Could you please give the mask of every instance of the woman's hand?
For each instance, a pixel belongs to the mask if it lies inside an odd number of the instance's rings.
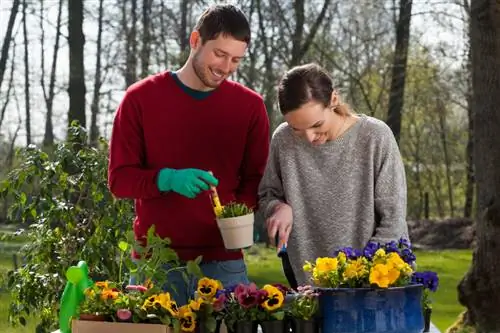
[[[290,205],[284,203],[280,203],[275,207],[274,212],[266,221],[267,230],[269,239],[271,244],[275,243],[276,235],[280,236],[279,237],[279,244],[276,245],[280,247],[287,244],[288,240],[292,227],[293,222],[293,218],[292,209]]]

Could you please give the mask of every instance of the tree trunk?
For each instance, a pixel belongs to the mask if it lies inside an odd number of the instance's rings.
[[[500,130],[500,77],[500,2],[493,0],[471,0],[471,31],[472,73],[474,120],[474,156],[478,211],[476,226],[477,243],[474,251],[472,264],[459,286],[459,302],[467,308],[466,320],[468,324],[474,325],[478,333],[500,331],[500,317],[498,313],[500,301],[500,258],[497,253],[500,246],[500,167],[500,140],[498,134]]]
[[[190,0],[181,0],[180,5],[180,11],[181,21],[178,30],[178,37],[180,41],[180,50],[178,62],[178,66],[182,66],[188,58],[190,50],[189,45],[189,37],[190,35],[188,31],[188,26],[189,4]]]
[[[68,0],[68,34],[69,56],[69,86],[68,90],[69,94],[69,103],[68,122],[70,125],[72,121],[77,120],[82,127],[86,127],[85,100],[86,89],[85,84],[84,59],[84,46],[85,40],[83,32],[83,0]]]
[[[438,110],[437,108],[439,120],[440,133],[440,137],[443,148],[443,155],[445,167],[445,172],[447,185],[447,189],[449,202],[450,213],[450,217],[454,217],[455,211],[453,196],[453,190],[451,170],[452,167],[448,150],[447,134],[446,123],[446,108],[442,100],[438,96],[437,101]]]
[[[22,22],[23,27],[24,47],[24,64],[25,94],[25,111],[26,143],[27,146],[31,144],[31,125],[30,102],[30,89],[29,66],[29,51],[28,53],[29,46],[27,24],[27,15],[26,11],[27,7],[27,3],[26,0],[23,0],[22,15],[23,13]]]
[[[142,40],[141,59],[141,77],[144,78],[148,76],[149,72],[150,59],[151,47],[151,20],[152,0],[143,0],[142,14],[143,36]]]
[[[468,136],[466,150],[466,185],[464,209],[464,217],[469,219],[472,215],[472,213],[474,198],[474,186],[475,182],[474,173],[474,162],[473,157],[474,143],[473,145],[474,137],[474,125],[472,101],[472,90],[471,77],[472,73],[471,64],[471,55],[470,44],[469,46],[466,73],[468,80],[468,89],[466,94],[466,98],[468,122]]]
[[[392,130],[398,144],[400,140],[401,122],[402,114],[404,103],[405,82],[407,63],[412,8],[412,0],[400,0],[399,13],[399,17],[396,26],[396,41],[392,74],[388,112],[387,124]]]
[[[99,133],[99,129],[97,123],[97,117],[99,113],[100,89],[102,84],[101,79],[101,68],[102,46],[103,19],[103,0],[99,0],[98,25],[98,31],[96,51],[96,61],[93,96],[91,108],[91,115],[90,136],[89,140],[91,145],[96,146],[98,141]]]
[[[4,39],[0,56],[0,87],[1,87],[6,69],[9,50],[12,38],[13,30],[15,19],[17,15],[20,3],[20,0],[14,0],[12,5],[6,32]]]
[[[16,57],[16,47],[14,44],[12,55],[10,71],[9,80],[7,87],[7,91],[5,95],[2,99],[4,102],[0,111],[0,130],[5,116],[5,114],[10,101],[11,94],[13,86],[13,79],[15,71]]]
[[[52,57],[51,69],[49,83],[48,94],[46,91],[44,81],[42,77],[42,87],[44,95],[47,111],[45,125],[45,129],[43,141],[43,146],[51,146],[54,144],[53,117],[53,103],[55,95],[55,89],[56,73],[60,40],[61,34],[61,23],[63,0],[59,0],[58,9],[55,40]],[[44,18],[42,15],[41,22],[43,22]],[[43,0],[40,1],[43,7]],[[43,24],[41,28],[43,33]],[[42,68],[44,66],[42,62]]]
[[[322,8],[314,23],[311,27],[308,35],[304,37],[305,15],[305,0],[294,0],[295,28],[292,38],[292,51],[290,63],[290,67],[292,67],[300,64],[311,45],[316,35],[321,24],[324,20],[326,13],[331,2],[331,0],[324,0]]]
[[[122,7],[123,25],[125,33],[126,39],[126,60],[125,77],[125,81],[126,87],[128,87],[137,81],[137,0],[131,0],[131,26],[130,30],[128,26],[127,5],[127,1],[123,1]]]

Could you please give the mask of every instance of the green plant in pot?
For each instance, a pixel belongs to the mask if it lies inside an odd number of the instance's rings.
[[[299,286],[295,295],[287,310],[287,315],[291,318],[292,324],[292,332],[311,333],[319,332],[319,326],[316,317],[319,311],[319,300],[318,298],[319,294],[314,291],[312,286]]]
[[[216,214],[217,224],[221,233],[226,249],[231,250],[237,250],[247,248],[253,245],[254,225],[254,214],[253,210],[243,203],[232,202],[215,210]]]
[[[423,332],[429,332],[430,328],[430,323],[432,311],[432,300],[430,294],[431,292],[435,292],[437,290],[439,283],[439,279],[436,273],[431,271],[425,271],[421,272],[416,272],[412,277],[412,282],[421,284],[425,287],[422,294],[422,307],[424,319],[424,328]]]

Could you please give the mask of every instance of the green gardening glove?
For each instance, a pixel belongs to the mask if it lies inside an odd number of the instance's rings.
[[[189,169],[175,169],[165,168],[159,171],[157,179],[157,185],[159,190],[163,192],[173,191],[188,198],[194,198],[201,192],[209,189],[210,185],[217,186],[219,181],[212,175],[209,172],[198,169],[191,168]]]

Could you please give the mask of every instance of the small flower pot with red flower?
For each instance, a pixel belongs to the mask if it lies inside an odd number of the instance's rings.
[[[249,248],[254,244],[254,214],[252,209],[248,208],[245,204],[239,203],[231,203],[222,207],[221,206],[221,211],[216,212],[216,216],[217,224],[219,229],[226,249],[231,250],[237,250]]]
[[[332,257],[317,258],[314,264],[307,262],[304,266],[305,271],[312,272],[314,284],[319,295],[320,315],[322,319],[322,333],[346,332],[373,333],[405,332],[410,333],[420,333],[424,328],[424,321],[422,309],[422,299],[424,284],[418,281],[419,273],[414,271],[412,267],[416,259],[411,250],[409,243],[402,239],[385,244],[369,243],[363,250],[355,250],[351,248],[344,248],[334,253]],[[437,281],[433,282],[437,286]]]

